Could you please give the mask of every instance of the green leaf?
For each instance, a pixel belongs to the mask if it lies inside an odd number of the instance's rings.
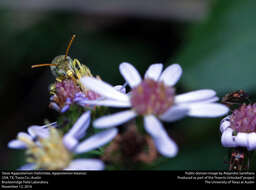
[[[232,90],[243,89],[247,91],[255,92],[256,82],[255,83],[256,60],[256,40],[255,36],[256,32],[256,25],[255,23],[256,13],[255,9],[256,5],[256,1],[250,0],[242,1],[234,0],[232,1],[217,1],[209,17],[205,22],[191,28],[188,40],[181,51],[176,60],[180,63],[184,70],[184,74],[182,77],[182,81],[185,87],[189,89],[211,88],[222,94]]]

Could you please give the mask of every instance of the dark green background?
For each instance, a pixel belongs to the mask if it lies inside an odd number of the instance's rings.
[[[256,96],[256,82],[255,78],[256,64],[256,1],[250,0],[241,1],[237,0],[225,1],[219,0],[212,3],[210,11],[207,17],[199,22],[183,21],[173,19],[169,20],[139,18],[133,16],[118,18],[113,17],[107,18],[113,22],[104,23],[104,15],[96,17],[92,15],[61,11],[62,12],[50,11],[40,15],[36,22],[29,22],[32,18],[38,16],[37,12],[16,11],[0,7],[0,57],[1,61],[0,84],[1,107],[0,150],[0,169],[15,169],[23,163],[23,152],[7,149],[7,142],[16,137],[17,132],[26,130],[29,125],[36,124],[43,124],[44,118],[54,122],[57,117],[56,113],[48,108],[49,98],[48,85],[55,80],[48,68],[31,69],[31,65],[50,62],[56,56],[64,53],[71,36],[75,33],[77,37],[72,46],[69,55],[87,65],[95,75],[100,75],[102,79],[115,85],[124,83],[117,66],[123,61],[132,63],[142,74],[151,63],[162,62],[167,66],[175,62],[179,63],[182,67],[184,72],[177,86],[178,93],[204,88],[215,89],[220,97],[231,91],[242,89],[249,93],[253,100]],[[161,159],[154,163],[154,169],[171,170],[225,170],[229,167],[226,163],[228,150],[222,147],[220,141],[219,123],[221,118],[213,119],[203,119],[187,118],[176,123],[166,125],[167,130],[180,147],[179,155],[173,159]]]

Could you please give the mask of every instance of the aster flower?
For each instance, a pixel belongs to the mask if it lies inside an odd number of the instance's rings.
[[[251,105],[247,105],[243,104],[239,109],[234,110],[234,112],[230,115],[226,117],[221,121],[220,128],[221,134],[222,132],[221,142],[224,147],[242,147],[247,148],[248,151],[256,150],[256,104]]]
[[[74,81],[70,79],[69,79],[64,80],[59,82],[56,82],[54,87],[54,91],[51,91],[52,95],[53,94],[50,98],[50,103],[49,107],[59,112],[63,113],[67,111],[69,109],[70,105],[78,103],[78,105],[80,101],[84,99],[89,100],[94,100],[99,98],[101,96],[96,93],[90,90],[82,90]],[[86,106],[84,105],[83,105],[81,106]]]
[[[100,147],[113,139],[117,133],[117,129],[111,129],[100,132],[94,135],[89,137],[83,141],[79,143],[80,139],[85,136],[87,128],[89,127],[90,121],[90,112],[88,111],[81,116],[76,122],[69,132],[63,136],[53,127],[49,127],[46,133],[42,134],[39,130],[35,130],[31,133],[37,138],[33,139],[30,134],[24,133],[18,133],[18,140],[13,140],[7,145],[11,148],[25,148],[28,155],[30,155],[27,160],[30,163],[25,165],[20,168],[22,170],[45,169],[54,170],[100,170],[104,169],[104,165],[102,161],[97,159],[73,159],[74,155],[84,153]]]
[[[70,79],[68,79],[61,81],[57,81],[52,88],[54,88],[54,91],[51,91],[52,94],[55,94],[50,97],[50,101],[49,107],[56,110],[57,111],[63,113],[68,110],[68,109],[73,102],[74,104],[74,99],[80,95],[80,96],[83,94],[80,89],[80,88],[74,81]]]
[[[50,92],[54,94],[50,97],[50,101],[49,107],[59,112],[63,113],[67,111],[70,107],[73,104],[77,104],[83,107],[91,108],[90,105],[85,104],[84,101],[90,100],[94,100],[103,99],[100,95],[91,90],[89,90],[85,88],[82,88],[85,90],[81,90],[79,86],[72,80],[71,79],[67,79],[59,82],[56,82],[54,88],[54,92],[52,91]],[[119,92],[125,93],[125,86],[118,85],[114,87],[116,88],[115,89],[121,91]],[[99,78],[96,79],[99,80]]]
[[[130,93],[126,94],[121,93],[116,90],[108,83],[94,79],[90,77],[84,77],[81,79],[81,83],[88,88],[108,99],[102,100],[88,101],[84,103],[89,104],[114,107],[127,107],[132,109],[99,118],[100,119],[95,120],[94,125],[97,128],[108,128],[117,126],[124,123],[129,120],[134,118],[138,115],[144,116],[144,128],[152,137],[158,152],[167,157],[172,157],[176,155],[178,151],[178,148],[175,142],[169,137],[160,121],[173,122],[186,116],[197,117],[218,117],[228,113],[228,108],[221,104],[215,103],[218,99],[214,90],[207,89],[195,91],[179,95],[175,95],[175,91],[173,87],[182,75],[182,68],[177,64],[169,65],[162,73],[163,65],[161,64],[154,64],[150,66],[146,72],[143,80],[137,70],[130,63],[122,63],[119,68],[122,75],[132,89]]]

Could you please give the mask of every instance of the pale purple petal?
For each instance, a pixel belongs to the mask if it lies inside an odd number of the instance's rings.
[[[140,75],[139,73],[134,66],[129,63],[124,62],[120,64],[119,68],[120,72],[126,81],[127,81],[131,88],[133,88],[140,84],[142,80]]]
[[[63,113],[67,111],[69,109],[70,105],[68,104],[67,104],[61,109],[61,113]]]
[[[82,77],[80,80],[81,83],[87,88],[103,96],[104,97],[121,101],[129,101],[129,97],[126,95],[120,92],[114,88],[114,87],[107,83],[100,80],[94,79],[96,78],[88,77]]]
[[[31,136],[33,138],[38,137],[45,138],[49,137],[49,128],[42,126],[32,126],[28,128],[28,132]]]
[[[67,135],[65,135],[62,140],[62,141],[64,145],[69,151],[73,151],[73,149],[77,146],[78,142],[78,139],[73,136]]]
[[[160,153],[164,156],[168,157],[172,157],[176,156],[178,152],[178,148],[176,144],[168,135],[162,125],[156,117],[152,115],[149,115],[144,117],[144,125],[145,129],[152,137],[156,147],[159,152]]]
[[[145,79],[147,78],[152,79],[156,81],[158,80],[161,74],[163,68],[163,64],[152,64],[147,70],[144,77]]]
[[[256,133],[254,132],[249,134],[248,135],[248,144],[247,148],[249,151],[256,150]]]
[[[33,141],[33,138],[28,134],[23,132],[19,132],[17,136],[18,140],[20,138],[25,139],[29,141]]]
[[[220,130],[222,134],[229,126],[230,128],[230,116],[231,115],[227,116],[223,119],[222,120],[220,126]]]
[[[229,108],[226,106],[222,104],[216,103],[195,103],[191,104],[182,104],[189,108],[189,112],[188,115],[194,117],[206,117],[210,118],[219,117],[224,115],[228,113],[229,112]]]
[[[165,84],[165,85],[169,86],[173,86],[177,83],[180,78],[182,74],[182,69],[179,64],[173,64],[169,66],[163,71],[163,73],[161,75],[159,80],[164,82]]]
[[[159,116],[160,119],[167,122],[172,122],[180,119],[186,116],[187,116],[189,109],[186,107],[178,105],[175,105],[170,108],[163,114]]]
[[[114,127],[122,124],[135,117],[136,117],[137,113],[132,110],[126,110],[128,111],[124,111],[109,115],[101,117],[95,120],[93,124],[95,128],[105,128]]]
[[[201,103],[214,103],[220,100],[219,99],[219,98],[215,96],[216,97],[214,97],[204,100],[198,101]]]
[[[75,138],[79,140],[80,139],[85,136],[86,131],[88,128],[90,124],[90,121],[91,113],[92,112],[88,111],[84,113],[83,113],[75,123],[73,126],[68,132],[65,136],[70,136]]]
[[[28,163],[30,164],[26,164],[17,169],[18,170],[24,170],[22,171],[29,170],[35,170],[36,169],[36,165],[32,163]]]
[[[108,99],[104,99],[106,100],[81,100],[80,103],[86,105],[104,106],[111,107],[117,107],[124,108],[131,107],[131,105],[129,101],[120,101]]]
[[[127,83],[123,84],[125,85],[118,85],[114,86],[115,89],[120,92],[125,94],[126,92],[126,87]]]
[[[27,148],[27,147],[26,143],[23,142],[19,140],[11,140],[8,144],[8,148],[17,149],[23,149]]]
[[[234,133],[233,129],[229,128],[228,128],[222,133],[221,142],[224,147],[237,147],[237,145],[235,141],[235,136],[233,136],[233,131]]]
[[[63,169],[66,170],[103,170],[104,168],[104,164],[101,160],[95,159],[76,159],[72,161],[67,168]]]
[[[175,103],[179,103],[192,102],[206,100],[212,98],[216,95],[216,92],[213,90],[208,89],[204,89],[202,90],[198,90],[182,94],[178,95],[175,96]]]
[[[82,153],[90,151],[100,147],[108,143],[117,135],[118,131],[116,128],[112,128],[114,129],[109,129],[102,132],[100,132],[88,138],[82,142],[75,148],[74,152],[80,154],[78,153]]]
[[[237,145],[237,146],[246,147],[248,146],[248,133],[244,133],[240,132],[235,136],[235,141]]]

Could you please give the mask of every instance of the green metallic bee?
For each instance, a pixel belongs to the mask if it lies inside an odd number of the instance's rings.
[[[32,65],[32,68],[47,66],[50,66],[51,71],[54,76],[56,77],[56,81],[61,82],[66,79],[71,79],[83,89],[83,87],[80,83],[80,81],[79,81],[81,77],[86,76],[93,77],[88,67],[80,63],[78,59],[73,59],[68,56],[68,53],[72,43],[76,36],[74,34],[67,47],[65,55],[60,55],[55,57],[50,64],[44,64]],[[54,84],[50,86],[50,91],[54,93],[55,88]]]

